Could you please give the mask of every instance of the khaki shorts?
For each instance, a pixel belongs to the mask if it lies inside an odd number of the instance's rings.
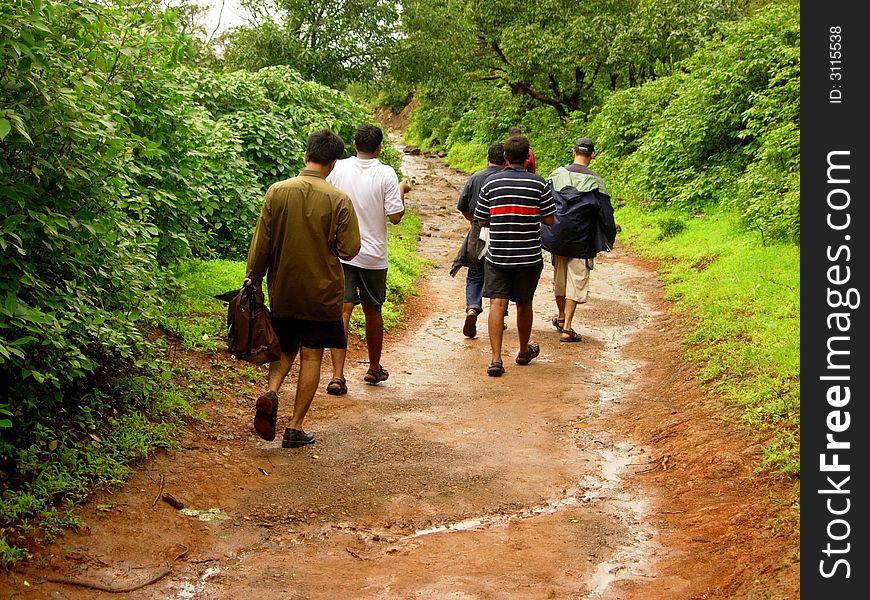
[[[557,255],[553,255],[554,273],[554,295],[567,298],[579,303],[587,302],[590,275],[594,265],[594,259],[571,258]]]

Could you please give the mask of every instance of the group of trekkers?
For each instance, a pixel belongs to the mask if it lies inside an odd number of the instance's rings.
[[[299,369],[292,414],[284,433],[281,447],[296,448],[315,443],[315,435],[301,427],[318,387],[324,349],[330,348],[333,372],[325,391],[337,396],[348,392],[345,370],[348,325],[355,306],[362,305],[369,366],[362,380],[375,386],[390,376],[380,362],[383,343],[382,306],[386,299],[387,253],[387,222],[398,224],[405,213],[404,196],[412,187],[407,177],[400,181],[393,168],[379,161],[384,135],[379,126],[363,123],[354,133],[355,155],[344,159],[344,140],[328,128],[309,134],[303,160],[306,167],[295,177],[275,183],[267,189],[248,253],[245,283],[267,281],[271,318],[282,350],[280,359],[268,364],[268,388],[256,399],[254,430],[263,440],[275,440],[280,388],[299,355]],[[575,306],[586,301],[592,261],[598,252],[611,249],[615,236],[613,210],[603,180],[587,167],[595,154],[593,141],[582,137],[573,144],[573,163],[555,170],[546,180],[535,173],[535,159],[526,137],[513,127],[504,142],[489,147],[487,167],[468,178],[457,207],[472,224],[450,274],[467,267],[464,335],[473,339],[484,296],[490,299],[488,326],[492,357],[486,373],[500,377],[505,371],[501,356],[504,321],[509,302],[515,303],[519,350],[515,362],[527,366],[541,352],[537,344],[530,342],[533,298],[543,267],[543,248],[553,255],[554,289],[559,314],[552,321],[565,343],[582,340],[572,327]]]
[[[486,167],[470,176],[460,194],[457,208],[470,223],[470,228],[453,263],[451,276],[466,266],[466,313],[462,334],[472,339],[477,333],[477,319],[483,310],[482,297],[490,298],[490,311],[487,324],[492,356],[486,373],[497,378],[505,372],[502,356],[504,321],[509,302],[515,302],[519,350],[514,362],[525,366],[539,354],[540,346],[530,341],[532,321],[532,302],[544,265],[542,248],[550,253],[553,267],[554,294],[558,314],[551,319],[563,342],[580,342],[583,338],[572,327],[577,305],[587,302],[590,276],[597,253],[612,249],[616,233],[612,204],[603,179],[588,167],[595,155],[594,141],[584,136],[574,141],[571,164],[556,168],[546,179],[535,173],[534,157],[527,138],[513,127],[506,141],[489,146]]]

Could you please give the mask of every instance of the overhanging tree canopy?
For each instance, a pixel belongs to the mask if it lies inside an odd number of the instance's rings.
[[[420,84],[437,86],[446,81],[493,82],[553,108],[562,119],[575,110],[587,110],[598,103],[601,90],[639,85],[690,54],[712,31],[716,23],[736,15],[736,1],[729,0],[541,0],[531,3],[519,0],[488,1],[477,0],[406,0],[402,14],[402,51],[395,65],[397,76]]]

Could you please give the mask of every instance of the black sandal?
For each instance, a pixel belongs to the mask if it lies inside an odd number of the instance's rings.
[[[327,393],[331,395],[342,395],[348,392],[345,378],[334,378],[327,384],[326,389]]]
[[[560,333],[563,331],[564,321],[565,323],[564,319],[560,319],[556,316],[552,318],[551,323]]]
[[[505,371],[504,367],[502,362],[498,361],[494,361],[488,366],[487,370],[487,374],[492,377],[498,377],[502,375]]]
[[[528,344],[528,350],[525,352],[519,352],[516,357],[515,362],[520,365],[526,365],[530,363],[533,359],[539,355],[540,351],[539,347],[536,343],[530,342]]]

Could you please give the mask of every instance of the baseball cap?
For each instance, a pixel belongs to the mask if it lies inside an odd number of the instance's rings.
[[[594,142],[590,138],[582,137],[577,139],[574,143],[574,150],[579,153],[584,154],[592,154],[594,151]]]

